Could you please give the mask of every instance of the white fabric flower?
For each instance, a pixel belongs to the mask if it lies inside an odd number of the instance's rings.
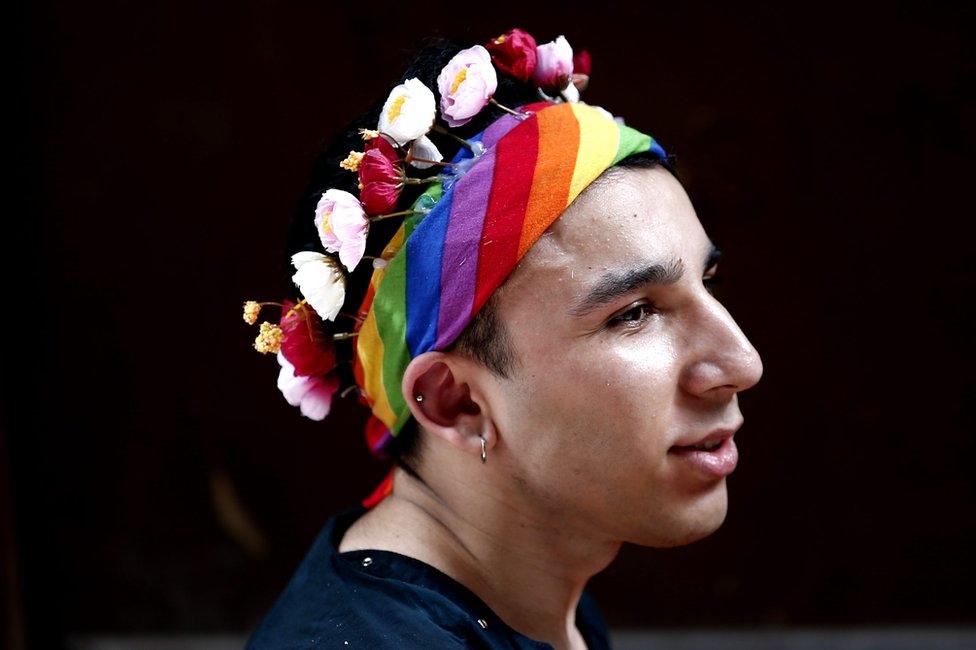
[[[431,140],[425,135],[413,141],[409,149],[409,156],[412,158],[419,158],[439,162],[443,160],[443,156]],[[431,163],[422,162],[411,160],[411,165],[420,169],[426,169],[434,165]]]
[[[436,115],[436,102],[433,92],[417,78],[412,78],[392,89],[387,99],[380,115],[378,130],[392,138],[401,146],[426,134],[432,126]]]
[[[296,270],[292,279],[308,303],[323,320],[334,320],[341,308],[345,298],[345,279],[337,262],[334,258],[313,251],[303,251],[292,256],[292,263]]]
[[[579,102],[580,98],[580,93],[578,89],[574,84],[570,83],[564,88],[561,92],[562,97],[568,102],[573,103]]]

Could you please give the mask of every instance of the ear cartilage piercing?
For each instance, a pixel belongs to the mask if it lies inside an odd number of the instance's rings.
[[[422,394],[418,394],[415,396],[415,400],[418,402],[422,402],[424,401],[424,397]]]

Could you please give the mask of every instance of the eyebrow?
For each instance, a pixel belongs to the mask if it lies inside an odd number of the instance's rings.
[[[664,263],[655,263],[621,271],[611,271],[602,276],[585,297],[575,303],[569,310],[569,314],[578,317],[582,317],[617,299],[621,296],[640,288],[652,285],[667,285],[677,283],[684,273],[684,265],[681,259],[673,259]],[[703,273],[717,263],[721,256],[721,251],[710,242],[703,269]]]

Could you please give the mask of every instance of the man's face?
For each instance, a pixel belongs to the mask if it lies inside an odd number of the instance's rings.
[[[498,381],[491,411],[502,444],[509,447],[516,481],[542,512],[580,531],[649,546],[671,546],[692,542],[713,532],[723,522],[727,507],[726,480],[733,441],[711,453],[677,449],[725,429],[726,436],[742,423],[736,393],[757,383],[763,369],[757,353],[721,304],[711,294],[702,280],[715,272],[713,249],[682,186],[664,169],[614,169],[589,187],[535,244],[498,293],[498,315],[515,348],[519,363],[510,380]]]

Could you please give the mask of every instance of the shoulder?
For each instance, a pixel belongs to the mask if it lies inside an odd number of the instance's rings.
[[[417,561],[385,551],[358,551],[338,553],[333,543],[336,523],[336,517],[327,524],[274,606],[251,637],[247,648],[262,649],[326,647],[331,648],[398,648],[427,646],[436,648],[487,647],[479,638],[483,633],[475,614],[425,580],[424,569]],[[345,514],[338,516],[339,527],[343,526]]]
[[[466,630],[455,620],[441,616],[431,617],[425,609],[385,597],[380,591],[369,589],[338,590],[328,598],[315,598],[303,601],[285,594],[251,638],[247,647],[252,649],[343,648],[456,648],[477,647],[472,637],[473,629]]]
[[[412,585],[402,585],[386,580],[361,580],[332,575],[322,581],[297,574],[250,640],[248,647],[256,649],[287,648],[409,648],[416,647],[447,648],[478,647],[476,621],[471,619],[466,612],[441,595]]]

